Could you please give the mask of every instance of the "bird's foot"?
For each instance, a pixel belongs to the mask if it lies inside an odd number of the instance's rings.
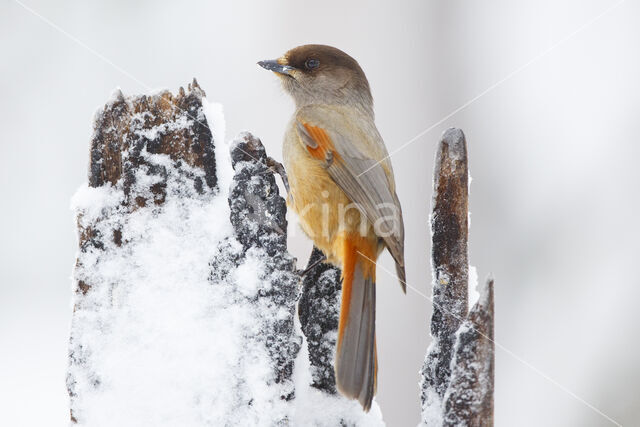
[[[316,267],[327,259],[324,253],[321,257],[316,260],[304,270],[298,272],[299,276],[303,278]]]
[[[269,169],[278,174],[279,174],[283,182],[285,188],[287,192],[288,197],[290,197],[290,188],[288,179],[287,174],[282,164],[271,157],[267,157],[266,164],[269,168]]]

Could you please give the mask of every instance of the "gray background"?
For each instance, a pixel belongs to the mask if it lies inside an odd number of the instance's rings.
[[[293,107],[273,75],[254,65],[257,60],[276,57],[295,45],[313,42],[335,45],[356,57],[368,75],[375,99],[378,126],[391,152],[437,122],[437,126],[392,156],[406,223],[409,285],[430,296],[429,232],[428,225],[434,147],[442,131],[451,125],[463,128],[468,136],[472,174],[471,261],[482,279],[492,272],[496,279],[496,339],[501,347],[496,354],[496,425],[600,426],[613,424],[575,397],[583,399],[620,423],[632,426],[640,415],[638,322],[640,233],[637,225],[640,79],[638,1],[584,1],[416,1],[410,2],[286,1],[213,3],[138,1],[95,2],[30,0],[25,4],[112,62],[115,67],[11,0],[0,4],[0,166],[2,205],[0,212],[0,393],[2,425],[64,425],[68,419],[65,379],[71,286],[76,240],[69,198],[85,179],[93,113],[118,85],[128,94],[147,92],[147,87],[176,90],[196,76],[211,99],[225,104],[228,138],[245,128],[261,137],[270,153],[280,159],[281,136]],[[384,254],[378,272],[378,336],[380,372],[378,401],[389,426],[415,425],[419,420],[418,373],[428,342],[429,301],[412,290],[403,297],[393,276],[391,258]],[[304,262],[311,246],[295,225],[291,225],[291,251]],[[482,93],[478,99],[440,124],[442,118]]]

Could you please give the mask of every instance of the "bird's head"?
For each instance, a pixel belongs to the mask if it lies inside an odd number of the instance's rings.
[[[293,98],[298,108],[312,104],[320,104],[353,105],[372,113],[372,107],[373,103],[368,81],[357,61],[347,54],[336,48],[324,45],[303,45],[290,50],[278,59],[257,62],[260,66],[277,74],[281,79],[284,88]]]

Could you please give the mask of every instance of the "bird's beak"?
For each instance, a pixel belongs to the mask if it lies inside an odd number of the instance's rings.
[[[266,60],[256,63],[267,70],[272,71],[276,73],[285,75],[292,76],[292,72],[296,70],[295,68],[287,65],[283,65],[278,62],[278,60]]]

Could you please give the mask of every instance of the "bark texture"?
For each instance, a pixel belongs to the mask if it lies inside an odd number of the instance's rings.
[[[312,386],[329,394],[337,394],[335,381],[334,362],[339,318],[341,291],[341,273],[340,269],[327,263],[320,263],[308,272],[303,281],[303,287],[298,309],[302,330],[307,340],[312,378]],[[307,266],[311,266],[323,257],[322,251],[314,247]]]
[[[463,323],[458,331],[454,354],[450,384],[444,398],[444,411],[443,424],[449,426],[492,426],[494,421],[493,415],[494,405],[494,371],[495,367],[494,354],[494,300],[493,279],[489,279],[480,290],[480,297],[471,309],[467,319]]]
[[[204,171],[204,177],[194,177],[194,184],[199,192],[210,191],[216,187],[216,165],[212,135],[202,110],[202,98],[205,94],[195,79],[186,90],[180,87],[178,95],[165,91],[157,95],[125,98],[121,91],[116,92],[112,101],[96,114],[90,151],[89,186],[98,187],[109,183],[114,186],[120,185],[138,206],[144,205],[149,201],[145,195],[131,194],[135,183],[135,171],[144,167],[147,163],[142,155],[143,151],[153,154],[167,154],[174,160]],[[158,204],[162,202],[164,183],[159,183],[154,190],[153,201]],[[149,170],[151,174],[163,174],[163,170]]]
[[[286,385],[283,389],[282,399],[293,400],[294,394],[292,379],[294,362],[303,339],[294,331],[294,319],[299,292],[300,279],[295,268],[296,260],[287,252],[287,235],[286,204],[284,199],[280,196],[273,172],[267,165],[267,156],[261,141],[250,133],[244,132],[236,138],[231,149],[232,164],[235,171],[229,195],[230,219],[234,229],[236,238],[242,245],[242,250],[234,264],[241,264],[243,259],[247,254],[258,255],[268,261],[260,278],[265,283],[258,292],[258,304],[270,308],[265,312],[269,315],[256,318],[260,323],[261,332],[257,337],[266,347],[273,362],[276,383]],[[220,270],[214,264],[213,269],[214,274]]]
[[[422,420],[425,425],[493,425],[493,369],[494,359],[493,336],[493,282],[482,288],[479,301],[468,314],[469,263],[468,258],[468,199],[469,177],[466,139],[461,130],[452,128],[445,132],[436,150],[431,221],[432,244],[433,310],[430,328],[432,339],[422,370],[421,397],[423,411]]]
[[[468,171],[466,141],[461,131],[451,129],[446,132],[437,148],[434,175],[434,191],[431,221],[432,244],[433,298],[433,312],[431,322],[431,333],[433,342],[424,367],[424,380],[430,390],[434,390],[440,400],[444,395],[451,375],[450,367],[455,339],[455,334],[467,313],[468,277]],[[423,393],[423,402],[427,399]]]

